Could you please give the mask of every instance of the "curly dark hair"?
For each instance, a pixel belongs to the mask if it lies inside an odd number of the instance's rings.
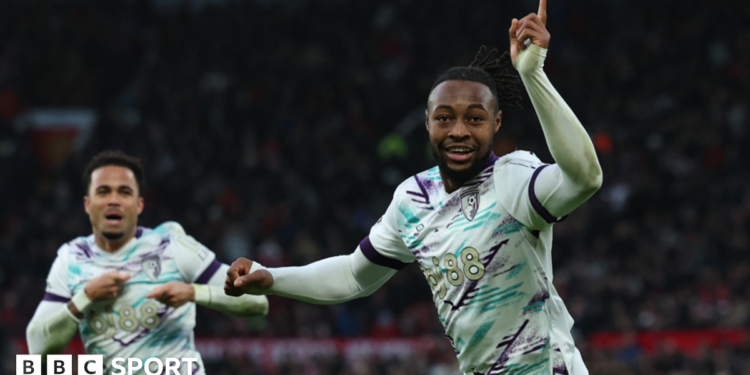
[[[432,87],[431,90],[444,81],[453,80],[458,80],[471,81],[481,83],[489,87],[497,103],[496,110],[507,109],[522,109],[521,100],[522,102],[521,91],[523,85],[521,80],[514,70],[509,69],[510,56],[507,51],[503,52],[499,57],[495,58],[499,53],[497,49],[493,49],[488,52],[486,46],[482,45],[472,63],[467,67],[455,67],[450,69],[437,78]]]

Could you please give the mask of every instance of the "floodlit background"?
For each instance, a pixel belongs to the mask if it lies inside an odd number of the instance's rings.
[[[173,219],[227,263],[245,255],[268,266],[303,265],[324,257],[350,253],[384,211],[398,182],[435,164],[428,152],[423,113],[432,81],[448,67],[469,64],[481,43],[507,50],[509,21],[537,10],[537,1],[349,0],[157,0],[147,1],[1,0],[0,5],[0,372],[15,374],[15,354],[25,352],[24,329],[44,291],[46,275],[61,243],[92,232],[82,205],[81,172],[89,158],[101,150],[119,149],[143,159],[147,172],[146,207],[139,224],[150,228]],[[554,230],[555,284],[576,321],[574,336],[592,374],[750,375],[750,158],[750,2],[745,0],[641,1],[615,0],[549,0],[549,28],[553,38],[545,71],[593,137],[605,173],[603,189]],[[236,319],[199,306],[196,339],[210,374],[457,375],[454,355],[435,313],[428,287],[416,263],[402,271],[371,297],[336,306],[316,306],[273,297],[268,318]],[[524,148],[553,163],[531,105],[526,98],[524,111],[507,111],[494,147],[497,155]],[[81,351],[78,338],[68,350]]]

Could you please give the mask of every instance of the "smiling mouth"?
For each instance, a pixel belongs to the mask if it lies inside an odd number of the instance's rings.
[[[473,155],[474,151],[472,148],[461,146],[452,146],[444,149],[447,156],[450,160],[458,162],[463,162],[469,159]]]

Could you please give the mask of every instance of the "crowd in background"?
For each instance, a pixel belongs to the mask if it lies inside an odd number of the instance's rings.
[[[351,252],[386,208],[398,183],[435,164],[428,150],[423,114],[432,81],[449,67],[468,64],[481,44],[507,49],[509,21],[536,10],[536,2],[392,0],[375,2],[338,0],[177,1],[125,1],[5,0],[0,3],[0,328],[7,355],[10,338],[20,337],[44,292],[45,277],[61,243],[92,232],[82,204],[81,172],[89,159],[100,150],[119,149],[143,159],[147,172],[146,207],[138,223],[149,228],[173,219],[227,263],[246,256],[270,267],[306,264],[322,258]],[[645,356],[639,348],[602,350],[586,345],[591,332],[750,326],[750,167],[749,95],[750,81],[750,1],[679,1],[582,0],[574,2],[550,1],[548,26],[553,40],[544,70],[592,136],[604,171],[604,187],[554,230],[554,282],[576,322],[574,333],[593,374],[748,374],[750,354],[746,348],[707,348],[703,356],[688,356],[663,347],[655,357]],[[416,263],[401,271],[371,297],[335,306],[318,306],[272,297],[269,317],[242,321],[201,307],[195,335],[258,337],[407,337],[443,334],[424,278]],[[94,132],[82,148],[51,162],[41,156],[32,131],[19,125],[18,116],[34,108],[91,108],[99,115]],[[553,162],[531,104],[525,99],[524,111],[507,111],[494,148],[497,155],[521,148],[539,154],[544,162]],[[441,374],[427,357],[403,363],[342,362],[341,358],[283,373],[338,374]],[[214,374],[252,373],[242,358],[210,363]]]

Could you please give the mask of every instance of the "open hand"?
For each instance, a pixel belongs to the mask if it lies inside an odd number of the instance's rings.
[[[240,296],[246,293],[251,289],[269,289],[273,284],[273,277],[269,271],[262,269],[249,273],[254,261],[244,258],[240,258],[232,263],[227,273],[227,277],[224,288],[226,294],[232,296]]]
[[[121,273],[115,270],[107,272],[91,280],[85,287],[85,292],[90,300],[93,302],[109,300],[118,297],[121,293],[124,287],[125,282],[132,276],[126,272]]]
[[[195,300],[195,289],[193,285],[182,282],[170,282],[165,284],[157,286],[151,293],[146,296],[146,298],[152,298],[170,307],[179,307],[187,303]]]
[[[514,65],[520,51],[526,49],[526,41],[530,39],[530,43],[546,49],[548,49],[551,37],[546,28],[547,14],[546,10],[547,6],[547,0],[540,0],[539,8],[537,13],[532,13],[521,19],[522,20],[513,19],[509,32],[510,40],[510,52],[512,61]]]

